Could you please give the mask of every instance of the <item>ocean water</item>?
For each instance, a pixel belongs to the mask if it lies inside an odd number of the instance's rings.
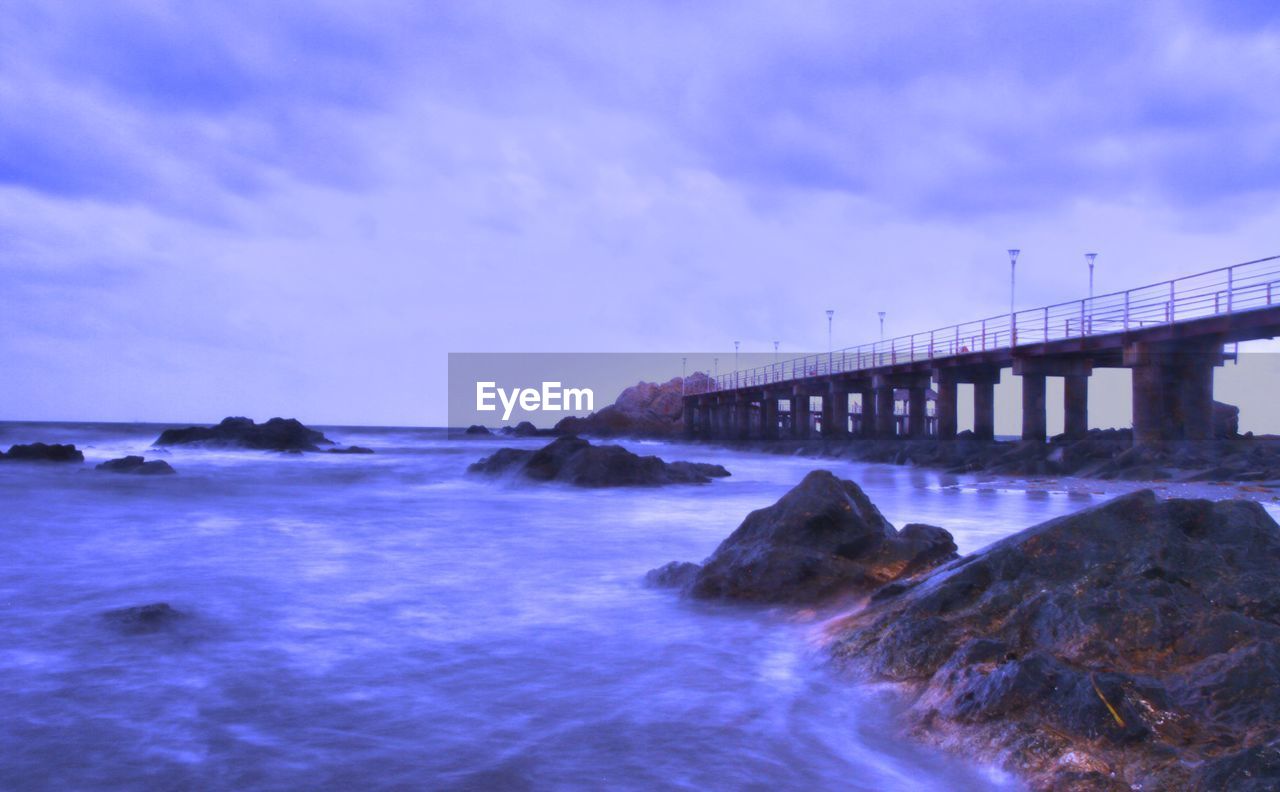
[[[748,789],[947,790],[1017,788],[1004,774],[917,744],[901,733],[894,717],[903,703],[893,689],[840,678],[823,663],[820,620],[807,611],[694,603],[642,585],[644,571],[674,559],[701,560],[753,509],[768,505],[817,466],[858,481],[891,521],[942,524],[967,552],[1033,523],[1090,505],[1120,488],[1080,482],[993,483],[914,469],[809,460],[658,443],[629,444],[664,458],[722,462],[734,476],[705,486],[593,491],[468,477],[465,466],[501,445],[538,446],[543,440],[449,439],[442,430],[326,428],[330,438],[377,449],[372,457],[148,447],[162,427],[140,425],[0,424],[0,446],[36,440],[77,443],[90,461],[85,466],[0,463],[0,789]],[[187,614],[172,630],[126,635],[101,618],[105,610],[162,601]],[[168,478],[95,473],[91,464],[130,452],[168,460],[180,473]]]

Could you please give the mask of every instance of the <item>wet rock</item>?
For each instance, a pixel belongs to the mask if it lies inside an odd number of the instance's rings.
[[[106,461],[96,466],[96,470],[117,473],[141,475],[168,475],[177,473],[167,461],[161,460],[146,461],[142,456],[129,455],[125,457]]]
[[[331,441],[320,432],[307,427],[295,419],[273,418],[260,425],[245,417],[228,417],[215,427],[190,427],[165,430],[155,442],[156,446],[194,444],[223,447],[235,447],[259,450],[292,451],[319,451],[319,445],[333,445]]]
[[[502,429],[502,434],[518,437],[532,437],[552,434],[551,432],[539,430],[535,425],[528,421],[522,421],[513,427],[505,425]]]
[[[488,428],[482,425],[470,425],[464,432],[465,435],[482,436],[487,436],[492,434]]]
[[[685,588],[693,583],[701,567],[698,563],[672,561],[667,564],[646,573],[644,581],[646,585],[661,588]]]
[[[371,454],[375,453],[373,450],[366,447],[356,446],[347,446],[347,447],[328,449],[326,453],[337,454]]]
[[[30,444],[20,444],[11,446],[7,453],[0,453],[0,460],[11,461],[61,462],[84,462],[83,453],[72,444],[47,444],[38,442]]]
[[[1239,435],[1239,407],[1214,400],[1212,407],[1212,416],[1214,435],[1218,438],[1231,438]]]
[[[537,451],[505,448],[469,466],[468,472],[490,474],[514,472],[527,479],[543,482],[556,481],[585,487],[648,486],[681,483],[708,483],[711,478],[728,476],[729,472],[719,465],[678,461],[668,463],[655,456],[641,456],[615,445],[593,445],[586,440],[572,436],[563,436]]]
[[[127,634],[143,634],[163,631],[186,617],[184,613],[173,608],[166,603],[161,602],[110,610],[103,613],[102,618],[115,628]]]
[[[955,558],[956,547],[950,534],[941,528],[912,524],[896,531],[855,483],[840,479],[827,470],[813,471],[772,506],[752,512],[690,578],[686,591],[694,597],[763,602],[812,602],[843,594],[865,594],[889,582],[905,578]],[[658,580],[689,576],[688,568],[669,565],[651,573]]]
[[[712,381],[705,373],[696,372],[685,378],[676,377],[665,383],[641,382],[624,390],[613,403],[586,417],[568,416],[556,424],[555,431],[567,434],[585,434],[607,437],[625,436],[642,437],[675,437],[683,432],[682,412],[684,395],[707,392]]]
[[[1148,490],[1025,530],[982,551],[939,568],[912,585],[874,598],[867,608],[832,627],[832,654],[853,670],[906,684],[917,696],[908,716],[915,733],[979,758],[1001,761],[1039,788],[1106,789],[1112,784],[1153,789],[1238,789],[1233,782],[1277,777],[1280,730],[1280,528],[1256,502],[1160,501]]]

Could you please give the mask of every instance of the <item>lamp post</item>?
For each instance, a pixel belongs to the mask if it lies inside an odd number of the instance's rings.
[[[1095,260],[1098,254],[1096,253],[1084,253],[1089,269],[1089,297],[1091,301],[1094,294],[1094,270]]]
[[[686,384],[687,380],[687,357],[682,357],[682,396],[687,394]]]
[[[879,334],[881,342],[884,340],[884,325],[885,321],[886,313],[885,311],[878,311],[880,333]]]
[[[717,389],[719,389],[718,370],[718,356],[713,359],[713,372],[714,380],[716,383]]]
[[[738,387],[739,356],[739,351],[740,341],[734,340],[734,384],[735,388]]]
[[[778,361],[779,341],[773,341],[773,346],[775,354],[775,365]]]
[[[1016,267],[1016,261],[1020,253],[1020,249],[1009,249],[1008,252],[1011,268],[1010,320],[1011,324],[1011,347],[1016,346],[1016,318],[1015,307]]]
[[[828,319],[828,374],[832,373],[833,344],[832,341],[832,322],[834,311],[834,309],[826,309],[826,315]]]

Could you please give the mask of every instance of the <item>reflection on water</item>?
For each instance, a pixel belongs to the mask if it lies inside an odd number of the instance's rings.
[[[1045,482],[1010,485],[909,469],[649,445],[647,453],[724,463],[735,475],[705,487],[590,492],[474,480],[461,471],[502,440],[450,440],[435,430],[330,430],[330,436],[378,449],[376,456],[287,455],[190,449],[147,450],[157,427],[0,425],[0,444],[35,440],[77,442],[91,462],[83,467],[1,464],[0,649],[0,788],[161,786],[167,788],[702,788],[991,789],[1008,779],[911,743],[894,727],[895,693],[831,677],[812,641],[816,627],[786,612],[691,603],[639,585],[644,571],[672,559],[702,559],[750,510],[769,504],[814,467],[827,466],[861,483],[893,523],[928,522],[949,528],[966,552],[1029,524],[1094,503],[1095,484]],[[165,600],[192,617],[157,634],[122,635],[97,616],[104,609]],[[97,474],[91,463],[127,453],[165,456],[180,475],[157,478]]]

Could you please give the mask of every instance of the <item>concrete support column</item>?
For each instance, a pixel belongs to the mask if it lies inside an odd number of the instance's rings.
[[[983,440],[994,440],[994,414],[995,398],[994,391],[995,383],[988,381],[974,383],[974,434],[976,438]]]
[[[1132,368],[1132,402],[1134,445],[1156,445],[1165,441],[1167,433],[1166,426],[1170,411],[1166,396],[1172,383],[1166,382],[1168,372],[1165,366],[1149,363]]]
[[[795,439],[805,439],[809,437],[810,414],[810,406],[808,393],[794,392],[791,400],[792,408],[792,434]]]
[[[859,433],[862,437],[867,438],[873,437],[876,431],[875,414],[875,407],[876,395],[873,388],[863,388],[860,392],[861,407]]]
[[[937,386],[936,415],[938,423],[938,438],[942,440],[950,440],[956,437],[958,429],[958,385],[954,377],[948,372],[939,372],[936,376]]]
[[[770,441],[778,439],[778,400],[775,395],[766,393],[761,405],[761,435],[763,439]]]
[[[874,412],[875,418],[875,436],[883,438],[896,436],[896,432],[894,408],[894,387],[888,383],[879,385],[875,389],[875,408]]]
[[[912,437],[924,437],[927,433],[927,388],[923,386],[915,386],[908,389],[908,434]]]
[[[697,414],[698,410],[696,397],[689,397],[687,396],[682,399],[682,413],[683,433],[686,439],[693,439],[697,434]]]
[[[735,399],[734,410],[735,415],[734,428],[734,438],[738,440],[748,440],[750,436],[750,421],[749,419],[751,402],[745,394],[738,394]]]
[[[1064,433],[1072,439],[1082,437],[1088,433],[1088,386],[1089,376],[1076,374],[1064,376]]]
[[[1183,429],[1182,435],[1187,441],[1206,441],[1213,438],[1213,374],[1214,364],[1200,360],[1192,360],[1183,365],[1179,381],[1179,391],[1178,395]]]
[[[1021,377],[1022,383],[1022,441],[1044,443],[1047,439],[1047,423],[1045,403],[1046,377],[1042,374],[1023,373]]]
[[[716,408],[717,412],[716,433],[717,439],[723,440],[731,437],[732,415],[732,404],[728,396],[724,396],[717,399],[717,403]]]
[[[844,438],[848,436],[849,411],[847,391],[833,382],[829,387],[828,393],[824,397],[824,418],[823,431],[824,437],[835,438]]]

